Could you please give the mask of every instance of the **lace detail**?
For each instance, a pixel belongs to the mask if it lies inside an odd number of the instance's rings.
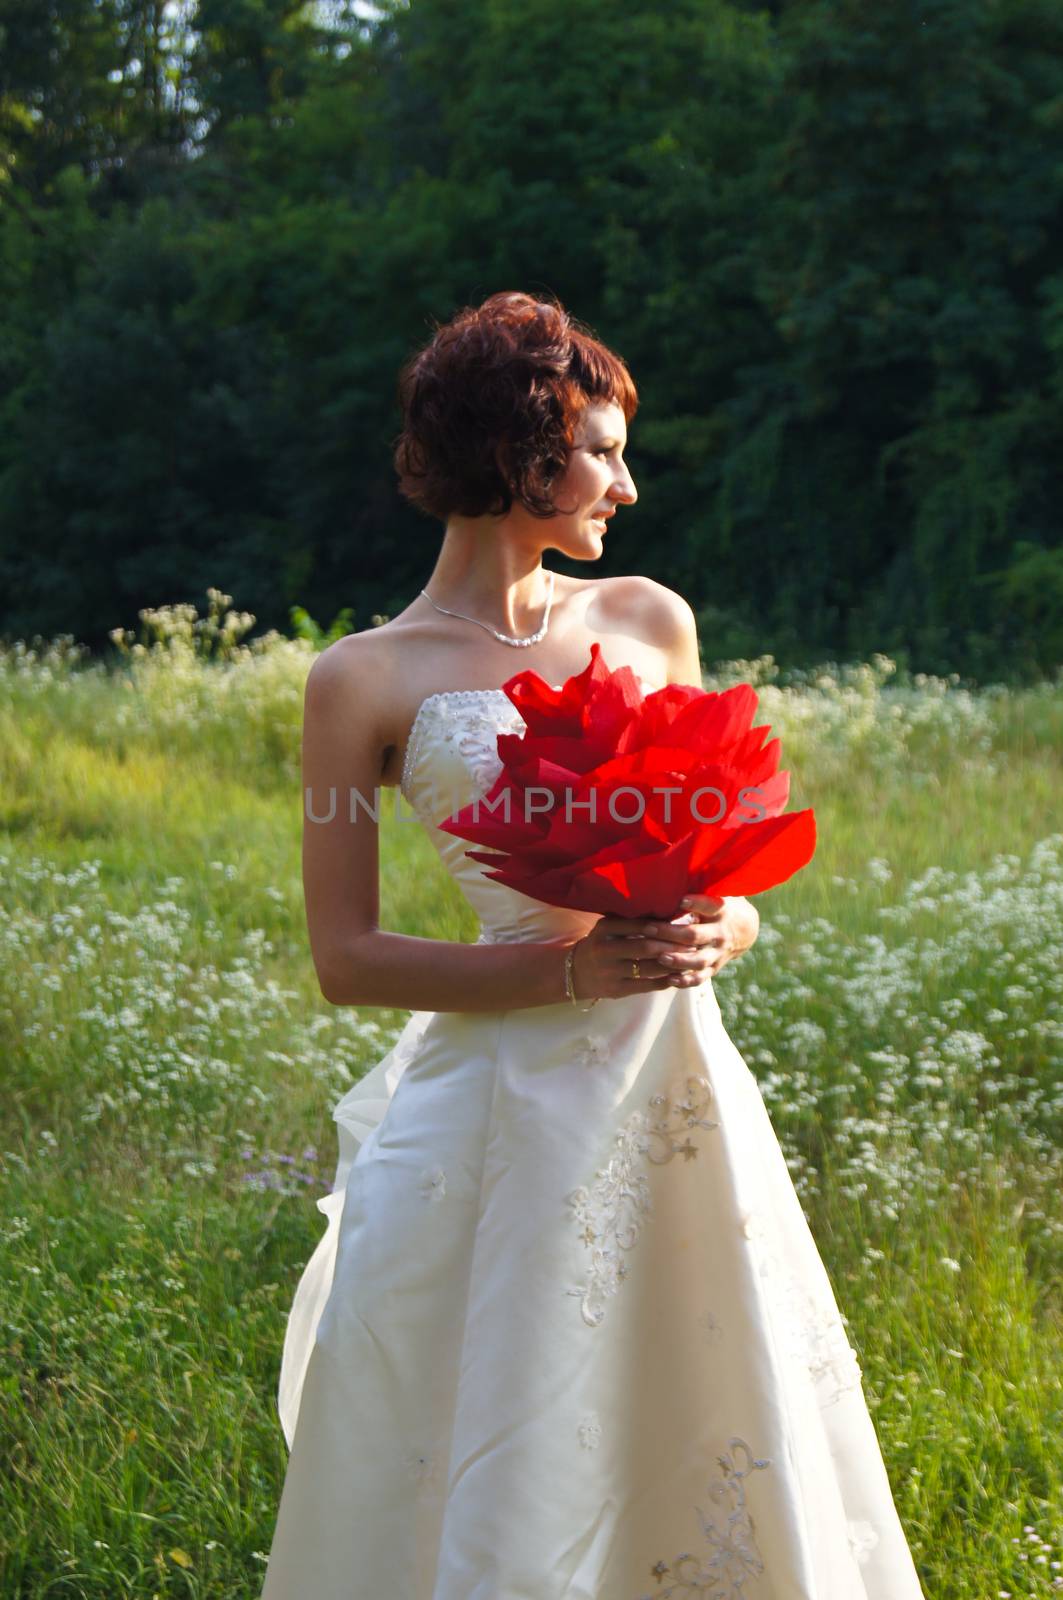
[[[707,1486],[712,1500],[730,1508],[722,1528],[699,1507],[695,1507],[703,1533],[712,1553],[704,1560],[689,1552],[680,1553],[670,1564],[660,1559],[649,1570],[659,1586],[650,1594],[644,1594],[639,1600],[664,1600],[675,1594],[698,1594],[713,1600],[742,1600],[747,1580],[764,1572],[764,1563],[755,1542],[753,1520],[746,1506],[744,1481],[752,1470],[766,1468],[772,1464],[770,1459],[755,1460],[749,1446],[741,1438],[731,1437],[728,1452],[716,1458],[722,1470]],[[745,1468],[736,1467],[734,1456],[742,1451],[746,1458]]]
[[[832,1404],[844,1393],[862,1387],[862,1372],[856,1352],[850,1344],[839,1312],[814,1295],[788,1264],[782,1262],[770,1242],[764,1220],[758,1211],[750,1211],[744,1218],[741,1231],[753,1241],[757,1256],[759,1274],[773,1303],[775,1333],[790,1353],[805,1365],[817,1389],[817,1399],[821,1406]]]
[[[599,1326],[604,1318],[606,1298],[616,1294],[629,1269],[621,1253],[634,1247],[644,1219],[653,1212],[647,1177],[638,1170],[642,1157],[661,1165],[680,1153],[688,1162],[700,1153],[687,1131],[695,1127],[714,1129],[720,1125],[701,1116],[714,1096],[710,1080],[703,1075],[686,1078],[687,1096],[673,1103],[663,1094],[654,1094],[649,1100],[652,1116],[640,1110],[634,1112],[613,1136],[616,1152],[604,1168],[597,1170],[592,1188],[580,1186],[565,1197],[592,1259],[586,1283],[563,1292],[580,1297],[582,1317],[591,1326]],[[681,1143],[675,1136],[686,1134]]]

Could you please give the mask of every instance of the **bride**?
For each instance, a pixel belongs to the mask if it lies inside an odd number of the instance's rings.
[[[311,949],[323,996],[336,1005],[405,1007],[412,1015],[393,1047],[336,1105],[340,1152],[333,1192],[318,1203],[328,1225],[297,1287],[286,1330],[277,1403],[289,1454],[262,1600],[620,1600],[695,1595],[731,1600],[922,1600],[842,1317],[755,1081],[725,1030],[710,979],[756,940],[759,916],[747,899],[696,896],[673,923],[595,915],[542,904],[488,878],[439,823],[495,781],[497,735],[524,727],[501,683],[528,668],[556,687],[586,669],[594,641],[608,667],[630,666],[644,690],[701,682],[694,614],[681,596],[647,577],[568,578],[543,567],[546,550],[588,562],[600,557],[613,515],[638,497],[623,455],[638,396],[625,364],[555,302],[504,292],[454,316],[404,368],[398,385],[404,424],[394,455],[402,494],[446,529],[428,584],[392,622],[337,641],[315,660],[306,685],[303,743],[305,896]],[[379,788],[397,788],[481,923],[475,945],[399,934],[378,927]]]

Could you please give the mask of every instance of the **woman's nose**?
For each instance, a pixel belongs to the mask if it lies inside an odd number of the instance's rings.
[[[627,473],[613,485],[612,498],[617,501],[632,504],[636,502],[638,497],[631,474]]]

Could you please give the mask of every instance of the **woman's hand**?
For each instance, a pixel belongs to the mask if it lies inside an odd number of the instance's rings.
[[[693,922],[679,921],[658,925],[660,935],[675,939],[678,948],[676,965],[699,974],[699,980],[716,975],[725,964],[742,954],[752,946],[759,934],[759,912],[746,897],[717,897],[690,893],[681,903]]]
[[[718,972],[724,964],[753,945],[759,930],[759,912],[743,897],[721,898],[692,894],[683,902],[689,908],[683,918],[668,923],[652,918],[601,917],[590,933],[577,941],[573,962],[573,986],[577,999],[611,998],[671,987],[691,987]]]

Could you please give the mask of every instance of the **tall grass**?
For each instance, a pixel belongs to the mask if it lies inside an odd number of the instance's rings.
[[[114,661],[92,663],[70,638],[0,651],[0,1324],[0,1421],[6,1484],[0,1496],[0,1591],[5,1597],[258,1596],[286,1459],[273,1402],[285,1320],[295,1281],[323,1226],[312,1201],[329,1187],[336,1154],[331,1105],[389,1045],[405,1013],[334,1008],[321,999],[308,952],[300,880],[299,728],[303,685],[321,630],[240,642],[252,622],[213,590],[206,619],[181,606],[145,614],[145,639],[116,634]],[[1016,692],[899,675],[882,657],[786,676],[771,659],[716,664],[705,687],[752,680],[793,775],[792,806],[815,806],[821,842],[811,868],[760,900],[759,943],[715,980],[729,1030],[757,1076],[858,1350],[891,1481],[928,1598],[1043,1597],[1063,1589],[1063,1186],[1060,992],[1063,987],[1063,680]],[[383,809],[381,925],[438,938],[474,938],[477,924],[418,831]]]

